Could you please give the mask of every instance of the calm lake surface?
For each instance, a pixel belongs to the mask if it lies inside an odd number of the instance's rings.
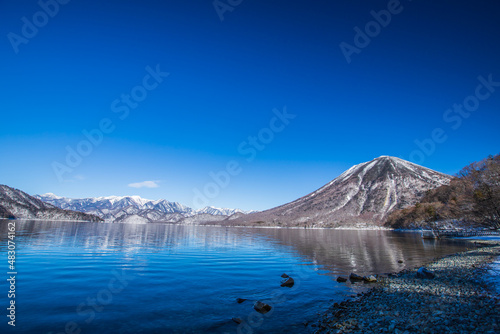
[[[416,266],[433,258],[464,250],[470,245],[464,241],[448,240],[422,240],[419,234],[387,231],[371,231],[213,227],[151,224],[143,225],[66,222],[16,221],[16,328],[7,325],[8,287],[6,280],[2,279],[0,332],[7,333],[310,333],[302,323],[316,319],[316,313],[325,311],[335,301],[341,301],[366,288],[365,284],[336,283],[336,277],[354,272],[362,275],[392,272]],[[7,278],[7,220],[0,220],[0,253],[3,264],[3,276]],[[274,307],[270,313],[262,316],[252,309],[255,300],[266,301]],[[290,274],[296,281],[294,288],[279,287],[282,273]],[[235,324],[231,317],[238,317],[246,321],[246,326]],[[239,305],[235,298],[248,298]]]

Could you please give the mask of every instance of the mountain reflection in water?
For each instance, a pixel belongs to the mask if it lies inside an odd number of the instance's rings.
[[[149,224],[117,224],[27,221],[19,235],[25,235],[25,242],[33,246],[46,246],[49,240],[52,245],[67,244],[71,239],[73,244],[79,244],[85,248],[96,250],[112,250],[124,252],[130,251],[149,250],[155,252],[202,245],[209,249],[215,249],[229,245],[246,247],[262,242],[262,237],[272,243],[276,243],[290,248],[332,274],[344,274],[352,272],[367,274],[387,273],[417,266],[434,258],[461,251],[472,245],[468,242],[454,239],[434,240],[425,240],[420,237],[420,233],[373,230],[297,229],[277,228],[219,227],[210,226],[178,225],[153,223]],[[8,233],[2,233],[3,239]]]
[[[154,224],[113,224],[74,222],[16,221],[16,268],[19,273],[16,295],[18,320],[14,333],[62,333],[66,325],[75,323],[83,333],[236,333],[240,327],[230,319],[237,316],[248,322],[259,317],[251,306],[255,300],[270,300],[274,310],[253,324],[252,333],[307,333],[312,329],[303,325],[303,321],[313,321],[335,301],[340,301],[366,288],[365,284],[336,283],[336,275],[384,273],[415,266],[439,256],[464,250],[469,244],[451,240],[421,240],[419,233],[399,233],[388,231],[250,228]],[[9,221],[3,220],[0,224],[0,255],[7,259],[7,226]],[[280,287],[281,273],[287,273],[295,279],[293,288]],[[108,289],[124,276],[128,279],[126,286],[111,293]],[[95,309],[88,306],[89,300],[104,303]],[[244,298],[249,300],[238,305],[235,298]],[[6,296],[0,297],[2,304],[8,303]]]

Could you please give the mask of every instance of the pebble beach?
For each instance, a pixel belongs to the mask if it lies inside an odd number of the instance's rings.
[[[435,274],[434,278],[417,278],[417,268],[407,269],[400,272],[387,275],[381,275],[371,289],[355,298],[335,304],[323,315],[319,323],[311,325],[316,329],[315,333],[475,333],[500,333],[500,298],[497,288],[488,280],[490,264],[500,257],[500,240],[487,240],[485,241],[471,241],[471,250],[436,259],[424,266]]]

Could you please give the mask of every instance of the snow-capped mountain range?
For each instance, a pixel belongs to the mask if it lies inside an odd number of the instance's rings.
[[[40,219],[47,220],[62,220],[85,221],[91,221],[96,222],[103,221],[99,217],[89,214],[76,211],[66,210],[57,207],[32,196],[20,190],[3,185],[0,185],[0,218]]]
[[[389,213],[397,209],[401,209],[417,203],[427,191],[449,183],[452,177],[447,175],[396,157],[382,156],[370,161],[355,165],[321,188],[305,196],[287,204],[268,210],[244,216],[234,221],[236,223],[252,224],[257,223],[261,225],[338,227],[382,223]]]
[[[190,217],[201,215],[207,220],[216,221],[226,218],[237,213],[250,213],[239,209],[234,209],[210,207],[206,207],[196,210],[176,202],[171,202],[163,199],[157,200],[150,200],[142,198],[138,196],[115,196],[88,198],[75,199],[57,196],[51,193],[40,195],[35,195],[35,197],[58,208],[83,212],[96,215],[109,222],[155,222],[157,221],[178,223],[183,222],[199,221]]]

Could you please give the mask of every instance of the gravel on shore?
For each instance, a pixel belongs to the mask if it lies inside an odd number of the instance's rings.
[[[500,241],[474,241],[475,249],[441,258],[424,266],[437,275],[432,279],[416,278],[417,268],[407,270],[381,278],[374,288],[355,299],[334,304],[316,326],[316,333],[486,333],[500,333],[500,297],[493,287],[486,282],[488,264],[500,255]]]

